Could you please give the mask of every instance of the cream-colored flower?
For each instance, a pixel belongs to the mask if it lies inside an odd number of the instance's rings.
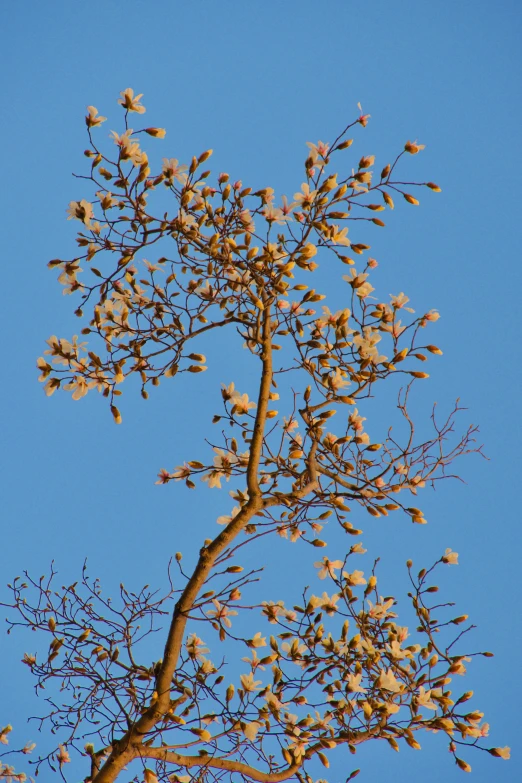
[[[343,565],[343,561],[340,560],[330,561],[325,555],[322,560],[314,563],[315,567],[320,569],[317,576],[321,579],[325,579],[328,575],[329,576],[334,579],[336,578],[336,570],[340,569]]]
[[[121,97],[118,101],[127,111],[134,112],[141,114],[145,113],[146,110],[144,106],[139,103],[144,94],[141,94],[134,96],[134,92],[132,88],[128,88],[120,93]]]
[[[227,607],[223,605],[217,600],[213,598],[213,603],[216,609],[211,610],[207,613],[209,617],[213,617],[217,621],[223,624],[228,627],[232,627],[232,623],[229,619],[230,616],[238,615],[235,610],[231,610]]]
[[[355,570],[351,574],[347,572],[343,572],[343,576],[345,579],[347,584],[351,586],[363,585],[367,584],[367,580],[365,579],[362,571]]]
[[[436,711],[438,706],[431,700],[431,690],[426,691],[421,685],[418,693],[416,697],[417,706]]]
[[[358,415],[358,409],[354,408],[348,419],[349,425],[353,428],[356,433],[362,432],[363,428],[363,423],[367,418]]]
[[[390,598],[384,602],[380,602],[373,605],[371,601],[368,601],[369,610],[368,614],[371,618],[378,619],[383,619],[387,617],[394,617],[397,615],[394,613],[389,611],[390,608],[395,602],[393,598]]]
[[[261,635],[261,632],[257,632],[251,640],[249,640],[249,646],[254,648],[265,647],[266,645],[266,638]]]
[[[92,106],[87,106],[88,115],[85,117],[86,125],[90,128],[95,127],[101,125],[108,118],[98,115],[98,111],[96,107]]]
[[[142,165],[144,153],[140,150],[139,142],[131,137],[133,133],[133,129],[129,128],[122,135],[112,130],[111,134],[115,144],[120,148],[120,156],[121,160],[130,160],[136,166]]]
[[[234,464],[238,463],[239,459],[235,453],[230,451],[226,451],[217,447],[213,447],[216,454],[213,461],[214,466],[220,470],[229,473]],[[227,479],[228,481],[229,475]]]
[[[390,655],[396,660],[402,660],[405,658],[411,658],[412,654],[409,650],[407,651],[402,649],[398,640],[393,640],[388,646],[387,644],[387,649]]]
[[[72,200],[69,204],[68,211],[68,220],[75,219],[81,222],[89,228],[91,221],[94,217],[92,204],[84,199],[78,202]]]
[[[335,328],[346,323],[351,315],[351,311],[347,308],[332,313],[327,306],[322,306],[323,316],[317,319],[315,322],[316,327],[321,330],[326,326],[330,326]]]
[[[232,413],[238,415],[243,415],[247,414],[249,410],[256,407],[256,403],[252,401],[249,401],[248,395],[246,393],[241,395],[239,393],[235,393],[232,399],[233,404]]]
[[[185,645],[188,653],[192,658],[199,658],[204,654],[209,652],[209,649],[204,646],[205,643],[194,633],[187,638]]]
[[[348,233],[348,228],[346,227],[341,230],[336,224],[330,228],[332,228],[332,232],[329,236],[330,240],[336,245],[346,246],[350,246],[351,243],[347,235]]]
[[[56,390],[60,387],[60,383],[59,379],[55,378],[50,378],[44,386],[44,389],[46,396],[52,396]]]
[[[325,379],[328,386],[335,392],[337,392],[341,389],[350,385],[352,381],[346,380],[346,373],[337,367],[334,373],[329,374]]]
[[[221,391],[224,401],[228,401],[234,397],[234,395],[238,393],[235,389],[234,383],[233,382],[226,386],[225,384],[221,384],[222,386],[222,391]]]
[[[176,180],[183,184],[187,181],[187,176],[185,173],[187,170],[187,166],[183,164],[179,164],[178,160],[173,158],[171,159],[163,158],[162,172],[168,180]]]
[[[217,290],[213,288],[209,280],[206,280],[204,284],[195,288],[194,291],[197,294],[204,300],[210,301],[216,298],[217,294]]]
[[[382,330],[389,333],[396,339],[406,330],[407,326],[402,326],[402,322],[399,320],[394,322],[391,324],[382,324]]]
[[[201,480],[207,483],[209,488],[221,488],[221,479],[224,478],[228,481],[230,477],[226,477],[224,473],[220,471],[216,470],[212,470],[203,476]]]
[[[262,724],[256,721],[248,723],[243,730],[243,733],[246,738],[252,741],[256,739],[257,734]]]
[[[175,480],[180,480],[188,478],[191,474],[191,470],[190,466],[186,463],[181,466],[177,466],[175,470],[170,474],[170,477]]]
[[[279,225],[284,225],[287,221],[291,219],[290,215],[285,215],[281,208],[276,207],[272,204],[267,204],[262,211],[262,213],[266,220],[270,223],[275,223]]]
[[[356,674],[350,674],[348,677],[347,684],[351,692],[356,693],[366,693],[367,689],[361,686],[362,673]]]
[[[106,192],[101,191],[97,191],[95,195],[97,196],[100,202],[100,206],[101,206],[103,210],[107,210],[111,208],[117,204],[117,200],[112,197],[112,193],[108,191]]]
[[[284,603],[281,601],[275,603],[272,601],[267,602],[263,602],[263,608],[262,612],[268,619],[271,624],[277,624],[278,620],[277,619],[279,616],[284,615],[285,610]]]
[[[70,756],[64,745],[60,744],[59,747],[59,752],[56,756],[58,763],[59,761],[60,768],[66,763],[70,763]]]
[[[340,594],[334,594],[330,597],[327,592],[323,592],[322,596],[320,597],[313,595],[310,599],[309,603],[315,608],[319,606],[329,615],[332,615],[336,613],[338,609],[337,604],[340,599]]]
[[[311,191],[309,185],[306,183],[302,183],[302,191],[294,194],[294,199],[297,203],[302,209],[309,209],[312,205],[317,194],[316,190]]]
[[[458,553],[452,551],[451,548],[447,548],[442,558],[443,562],[448,564],[457,565],[458,563]]]
[[[400,692],[402,688],[400,684],[397,680],[392,670],[388,669],[389,670],[383,670],[380,675],[375,684],[380,688],[396,693]]]
[[[93,385],[92,382],[87,382],[83,376],[74,376],[72,380],[68,383],[63,386],[63,390],[73,390],[72,399],[74,400],[78,400],[87,395],[89,388]]]
[[[378,349],[376,347],[382,338],[378,330],[369,326],[364,328],[362,334],[356,334],[353,339],[353,343],[362,359],[370,359],[374,365],[386,360],[386,357],[379,355]]]
[[[240,511],[240,506],[235,506],[232,510],[229,516],[224,515],[217,518],[217,524],[226,525],[230,523]]]
[[[324,162],[328,155],[329,149],[329,145],[319,140],[316,144],[309,142],[306,143],[310,150],[309,155],[313,162],[313,164],[321,168],[326,164]]]
[[[248,693],[258,691],[260,690],[259,685],[261,685],[261,681],[255,681],[254,676],[252,672],[240,675],[241,684],[244,690]]]
[[[409,312],[413,313],[414,311],[410,308],[405,308],[406,302],[410,301],[408,297],[402,292],[395,296],[391,295],[390,305],[396,309],[400,309],[404,308]]]

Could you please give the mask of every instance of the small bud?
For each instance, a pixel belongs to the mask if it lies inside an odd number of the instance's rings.
[[[405,148],[405,151],[411,154],[416,154],[420,151],[425,148],[425,145],[421,145],[416,143],[417,142],[412,142],[408,141],[405,145],[404,150]]]
[[[394,202],[391,196],[385,191],[383,193],[383,197],[386,204],[392,209],[394,209]]]
[[[414,205],[419,205],[419,201],[411,195],[406,193],[403,194],[403,195],[406,201],[411,204]]]
[[[460,624],[464,622],[468,619],[468,615],[462,615],[452,620],[451,622],[456,625]]]
[[[145,132],[151,136],[158,138],[164,138],[166,134],[166,130],[162,128],[151,127],[145,129]]]
[[[113,416],[114,420],[116,424],[120,424],[122,423],[122,419],[121,414],[117,407],[113,405],[111,405],[111,412]]]

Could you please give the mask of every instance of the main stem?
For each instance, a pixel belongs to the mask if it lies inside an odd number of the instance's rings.
[[[262,496],[258,480],[258,472],[262,451],[269,397],[273,374],[270,311],[268,306],[263,313],[261,354],[262,368],[255,421],[252,435],[247,473],[247,484],[249,499],[230,524],[207,546],[202,547],[196,567],[174,609],[165,646],[162,665],[156,680],[157,699],[125,734],[122,738],[114,743],[109,757],[92,779],[93,783],[114,783],[122,769],[131,761],[140,755],[139,751],[144,736],[154,728],[169,711],[171,699],[171,684],[178,662],[189,614],[217,558],[228,547],[250,520],[262,508]]]

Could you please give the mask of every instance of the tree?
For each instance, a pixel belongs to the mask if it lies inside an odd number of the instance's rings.
[[[95,196],[70,202],[68,218],[80,221],[77,258],[51,261],[65,292],[81,298],[75,314],[88,324],[80,331],[86,340],[51,337],[38,365],[47,396],[62,388],[78,400],[96,388],[108,401],[115,423],[122,421],[118,400],[123,382],[138,381],[143,399],[162,381],[175,383],[175,376],[206,371],[205,342],[208,332],[227,329],[250,353],[258,373],[258,391],[248,396],[240,379],[228,380],[221,388],[222,407],[208,448],[172,470],[161,469],[157,484],[183,481],[192,490],[200,478],[212,490],[233,479],[235,507],[218,521],[220,532],[205,541],[193,570],[185,570],[180,552],[169,566],[169,589],[163,594],[146,587],[135,593],[121,585],[118,602],[105,598],[98,580],[90,580],[85,567],[79,582],[59,588],[53,567],[48,578],[13,581],[10,624],[34,629],[50,640],[49,650],[23,656],[40,688],[57,682],[61,692],[41,719],[61,741],[34,763],[62,771],[74,751],[87,758],[86,781],[112,783],[131,765],[134,780],[187,782],[233,778],[270,783],[293,779],[310,783],[319,763],[328,768],[330,750],[342,745],[353,755],[361,743],[383,739],[396,751],[402,741],[417,749],[423,730],[443,733],[458,766],[469,772],[459,747],[470,745],[507,759],[509,748],[485,748],[483,714],[467,706],[471,691],[454,696],[447,686],[472,657],[459,649],[469,627],[466,615],[452,617],[449,603],[437,603],[434,570],[459,561],[450,549],[415,575],[409,560],[411,614],[417,631],[398,624],[395,600],[378,587],[376,565],[367,574],[357,568],[363,512],[375,518],[401,511],[418,525],[426,522],[421,508],[409,504],[422,488],[448,477],[454,459],[478,449],[473,426],[460,437],[453,433],[459,405],[441,422],[433,411],[431,436],[419,439],[407,404],[414,384],[429,375],[418,368],[441,351],[424,336],[439,315],[435,309],[416,317],[402,292],[383,303],[374,298],[369,276],[378,263],[366,253],[371,247],[348,236],[349,223],[385,226],[378,215],[402,196],[411,206],[420,203],[408,190],[421,186],[438,193],[436,184],[402,182],[397,174],[402,156],[418,154],[424,146],[410,141],[380,175],[373,173],[374,155],[362,156],[352,172],[332,173],[352,144],[349,132],[366,127],[370,116],[362,113],[330,144],[309,142],[304,181],[291,203],[284,197],[278,207],[271,187],[255,191],[221,173],[211,185],[211,171],[203,171],[211,149],[193,158],[188,167],[166,157],[156,174],[140,145],[143,133],[162,140],[166,131],[152,126],[136,132],[128,127],[129,116],[146,112],[139,97],[129,88],[121,94],[125,125],[108,150],[95,139],[104,118],[90,105],[87,114],[90,172],[79,179],[93,185]],[[304,588],[292,609],[284,601],[266,602],[258,584],[260,569],[242,569],[241,552],[267,536],[288,538],[298,546],[327,547],[327,519],[349,537],[345,553],[334,559],[319,554],[314,566],[326,589],[320,596]],[[397,377],[404,381],[397,400],[403,435],[390,428],[380,443],[371,441],[364,424],[367,400],[385,393]],[[309,281],[322,257],[342,266],[350,306],[332,313]],[[158,628],[165,630],[153,665],[143,659],[143,645]],[[4,764],[0,778],[26,779]],[[238,669],[230,672],[224,662],[236,660]],[[6,745],[10,725],[0,735]]]

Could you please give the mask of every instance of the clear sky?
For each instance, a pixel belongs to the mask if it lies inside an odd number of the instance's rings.
[[[168,556],[179,549],[194,554],[228,504],[204,488],[191,496],[177,485],[154,486],[156,473],[195,456],[218,398],[219,383],[234,380],[233,361],[225,353],[211,359],[207,382],[164,387],[146,404],[129,391],[122,401],[123,426],[115,427],[101,396],[74,402],[64,393],[47,399],[37,381],[35,362],[51,333],[68,338],[77,328],[69,298],[63,296],[46,261],[73,256],[75,228],[65,220],[68,201],[86,196],[70,172],[83,170],[86,141],[83,119],[87,103],[111,119],[101,132],[108,133],[120,115],[115,99],[126,86],[144,94],[147,123],[168,128],[162,152],[184,161],[212,146],[214,168],[257,188],[269,185],[290,195],[301,186],[306,141],[331,140],[356,113],[359,100],[372,121],[358,137],[356,154],[375,154],[383,166],[408,139],[419,139],[427,148],[407,165],[412,177],[437,181],[443,194],[422,193],[420,209],[401,205],[370,238],[380,265],[373,284],[385,295],[405,290],[417,311],[438,308],[442,317],[431,332],[445,356],[430,362],[431,379],[421,391],[417,411],[424,416],[434,400],[446,411],[457,396],[467,408],[460,421],[478,423],[489,461],[471,456],[458,469],[467,483],[448,482],[422,499],[429,525],[417,528],[396,517],[393,530],[365,522],[373,549],[385,548],[382,574],[391,590],[405,582],[394,574],[409,556],[422,566],[437,558],[447,546],[460,553],[460,567],[444,570],[444,591],[478,625],[471,646],[495,651],[496,658],[475,660],[465,681],[491,723],[491,745],[511,745],[512,761],[496,761],[484,753],[467,753],[476,783],[513,781],[522,776],[520,756],[520,559],[520,352],[519,327],[520,269],[521,71],[522,9],[518,0],[441,0],[284,2],[92,0],[87,4],[54,1],[4,4],[0,62],[3,76],[1,213],[4,297],[0,314],[5,350],[2,385],[2,545],[0,597],[6,598],[5,582],[26,568],[36,576],[47,572],[53,558],[64,584],[76,579],[83,561],[110,586],[122,580],[135,587],[164,578]],[[363,768],[359,781],[382,779],[430,783],[462,779],[443,743],[432,737],[420,754],[404,746],[399,755],[371,743],[345,764],[338,754],[329,780],[338,781],[357,765]],[[0,721],[15,723],[19,740],[38,739],[36,727],[24,728],[26,714],[38,714],[27,669],[17,662],[31,641],[17,633],[0,639],[2,670]],[[290,556],[283,541],[272,564],[281,575]],[[284,586],[276,574],[270,588]]]

